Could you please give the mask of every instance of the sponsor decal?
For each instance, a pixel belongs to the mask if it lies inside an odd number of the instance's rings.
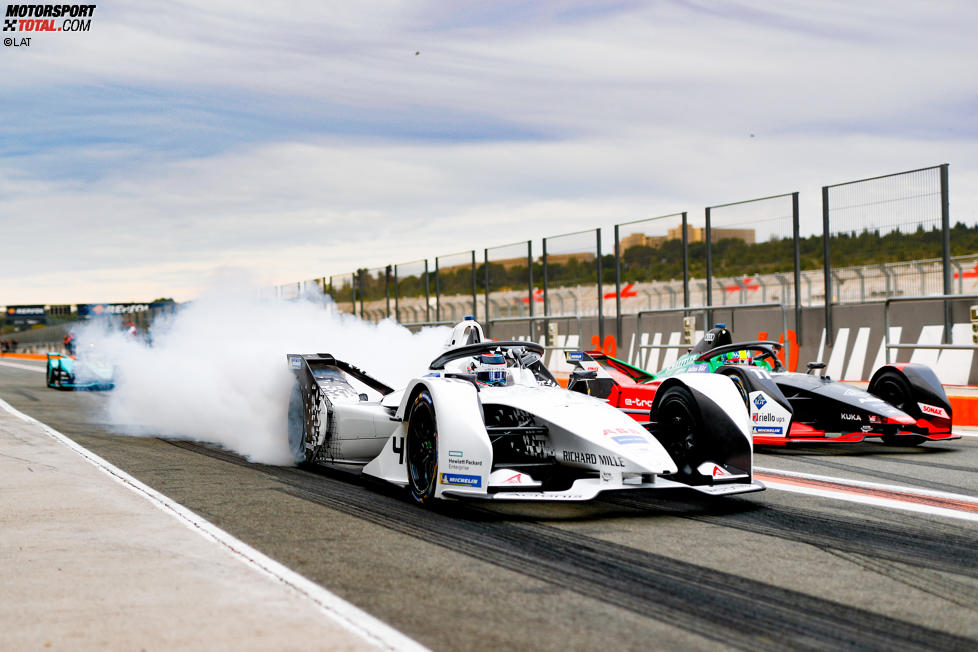
[[[461,457],[463,456],[463,452],[458,450],[450,450],[449,452],[449,456],[452,457]]]
[[[938,417],[945,418],[950,418],[947,412],[943,408],[922,403],[918,403],[920,410],[925,414]]]
[[[767,401],[762,394],[758,394],[755,398],[753,402],[757,409],[761,409],[765,404],[766,406]]]
[[[290,357],[291,367],[294,369],[301,369],[302,364],[301,363],[301,358],[296,357],[292,357],[291,359]]]
[[[697,469],[698,472],[703,475],[709,475],[715,478],[721,478],[734,475],[714,462],[703,462]]]
[[[881,417],[877,415],[869,415],[868,418],[870,423],[873,424],[882,424],[883,421]]]
[[[474,460],[465,458],[453,457],[448,458],[448,464],[449,468],[459,471],[467,471],[474,467],[480,467],[484,464],[482,460]]]
[[[783,434],[783,428],[778,426],[753,426],[753,432],[760,434],[776,434],[780,435]]]
[[[566,360],[581,361],[584,359],[584,354],[580,351],[569,351],[566,355]]]
[[[623,402],[626,407],[651,408],[652,402],[653,404],[653,399],[649,399],[629,398],[626,397]]]
[[[626,465],[622,457],[610,455],[566,450],[562,452],[563,461],[581,464],[598,465],[623,468]]]
[[[772,422],[775,423],[782,423],[786,421],[786,417],[782,415],[777,415],[769,413],[756,413],[752,415],[752,420],[756,423]]]
[[[516,474],[504,480],[503,479],[503,484],[523,484],[524,475],[521,473],[516,473]]]
[[[867,433],[873,430],[872,426],[868,425],[863,425],[865,426],[861,426],[861,431]]]
[[[612,440],[621,445],[642,444],[647,444],[648,442],[645,437],[636,435],[628,435],[624,436],[620,436],[612,437]]]
[[[862,420],[859,414],[851,413],[840,413],[840,420],[856,421],[860,421]]]
[[[566,450],[562,452],[563,461],[584,464],[596,465],[598,462],[597,455],[593,453]]]
[[[481,487],[482,480],[481,476],[449,473],[441,473],[440,475],[442,484],[449,485],[475,487]]]
[[[687,370],[688,372],[697,373],[710,373],[709,363],[698,363],[690,366]]]

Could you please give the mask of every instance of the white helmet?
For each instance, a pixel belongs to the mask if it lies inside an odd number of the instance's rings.
[[[474,371],[477,383],[493,386],[503,386],[507,384],[507,366],[505,358],[501,353],[486,353],[477,356],[471,366],[472,371]]]

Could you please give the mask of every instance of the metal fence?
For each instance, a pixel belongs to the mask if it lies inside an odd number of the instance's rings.
[[[869,258],[888,254],[907,241],[906,235],[918,233],[924,236],[916,238],[915,246],[908,256],[915,258],[922,252],[930,251],[941,256],[941,294],[953,294],[948,193],[948,164],[936,166],[841,183],[822,187],[824,286],[826,295],[825,306],[825,320],[827,335],[831,344],[832,322],[832,303],[838,300],[837,292],[842,286],[842,278],[833,272],[831,260],[833,247],[849,260]],[[944,301],[945,344],[949,342],[951,323],[949,303]],[[892,296],[888,275],[885,297]],[[934,238],[925,237],[929,231]]]
[[[534,316],[533,268],[532,241],[524,241],[484,249],[483,285],[484,293],[484,321],[489,324],[496,317]]]
[[[428,260],[424,259],[393,265],[393,278],[395,305],[395,318],[399,323],[422,324],[431,322],[431,280],[429,274]]]
[[[783,304],[793,303],[795,307],[795,329],[801,329],[799,208],[798,192],[790,193],[712,206],[705,209],[703,233],[692,228],[689,240],[693,243],[703,243],[705,250],[706,306],[716,305],[713,292],[715,283],[720,292],[721,305],[728,304],[728,296],[736,294],[734,303],[757,303],[757,297],[766,302],[766,287],[760,279],[760,272],[784,272],[784,261],[791,260],[793,293],[783,292],[778,297]]]
[[[695,305],[714,306],[777,303],[794,308],[794,329],[801,335],[801,307],[824,305],[827,336],[832,343],[831,305],[880,300],[900,296],[978,292],[978,229],[956,224],[953,250],[948,205],[948,168],[946,164],[822,187],[822,231],[800,234],[799,193],[793,192],[705,207],[702,223],[683,212],[614,224],[614,238],[602,246],[602,228],[544,237],[535,253],[532,240],[468,251],[328,277],[321,282],[341,310],[375,320],[391,315],[401,323],[421,325],[456,321],[471,313],[488,325],[500,319],[528,318],[528,336],[536,338],[546,322],[536,317],[615,315],[619,340],[623,315]],[[304,283],[275,287],[275,297],[304,292]]]
[[[543,238],[542,243],[542,296],[533,295],[532,301],[542,300],[544,316],[570,314],[564,300],[564,288],[585,287],[584,293],[573,294],[575,315],[588,314],[593,309],[599,317],[599,333],[603,339],[603,302],[601,247],[601,232],[599,228]],[[555,314],[554,307],[558,301],[560,306]]]
[[[434,276],[436,304],[436,321],[446,320],[455,322],[460,321],[463,316],[469,314],[477,317],[478,305],[478,288],[476,254],[475,250],[435,257],[435,272]]]
[[[670,308],[676,308],[676,292],[672,285],[673,280],[680,276],[682,283],[682,306],[690,304],[687,212],[673,214],[614,224],[615,294],[616,340],[621,341],[625,299],[639,299],[639,293],[635,288],[635,281],[647,281],[669,277],[669,284],[664,286],[670,293]],[[652,295],[648,289],[642,289],[643,294],[649,299],[647,309],[651,309]],[[672,257],[656,257],[657,252],[672,250]],[[659,308],[662,307],[660,287],[653,287],[659,299]],[[622,285],[625,278],[631,279],[630,284]],[[676,258],[681,260],[677,268]],[[629,231],[625,236],[622,231]]]

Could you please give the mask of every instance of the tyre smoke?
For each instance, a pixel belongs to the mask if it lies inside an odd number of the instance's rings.
[[[156,319],[150,332],[152,342],[94,324],[79,329],[79,341],[91,344],[116,364],[116,389],[109,393],[105,417],[114,432],[127,435],[151,436],[208,442],[220,445],[254,462],[286,466],[293,463],[287,440],[287,408],[294,377],[286,361],[286,353],[330,353],[361,368],[394,388],[402,387],[411,377],[422,375],[430,362],[442,351],[448,328],[429,328],[415,334],[389,320],[374,324],[339,312],[329,298],[319,294],[306,295],[297,300],[259,299],[257,289],[226,286],[210,291],[163,319]]]

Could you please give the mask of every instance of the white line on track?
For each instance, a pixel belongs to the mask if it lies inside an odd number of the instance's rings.
[[[42,422],[17,410],[0,398],[0,408],[28,423],[36,424],[47,434],[69,448],[122,485],[146,499],[153,505],[178,519],[182,524],[221,546],[228,552],[253,569],[263,573],[310,600],[325,614],[344,627],[381,649],[411,652],[428,652],[428,649],[386,624],[297,573],[270,558],[207,521],[166,496],[146,485]]]
[[[33,371],[42,373],[46,373],[46,367],[36,366],[12,362],[0,361],[0,365]]]
[[[899,485],[891,485],[830,476],[792,472],[755,466],[755,472],[759,474],[766,487],[779,490],[920,513],[978,522],[978,497]],[[768,473],[773,477],[762,477]]]

